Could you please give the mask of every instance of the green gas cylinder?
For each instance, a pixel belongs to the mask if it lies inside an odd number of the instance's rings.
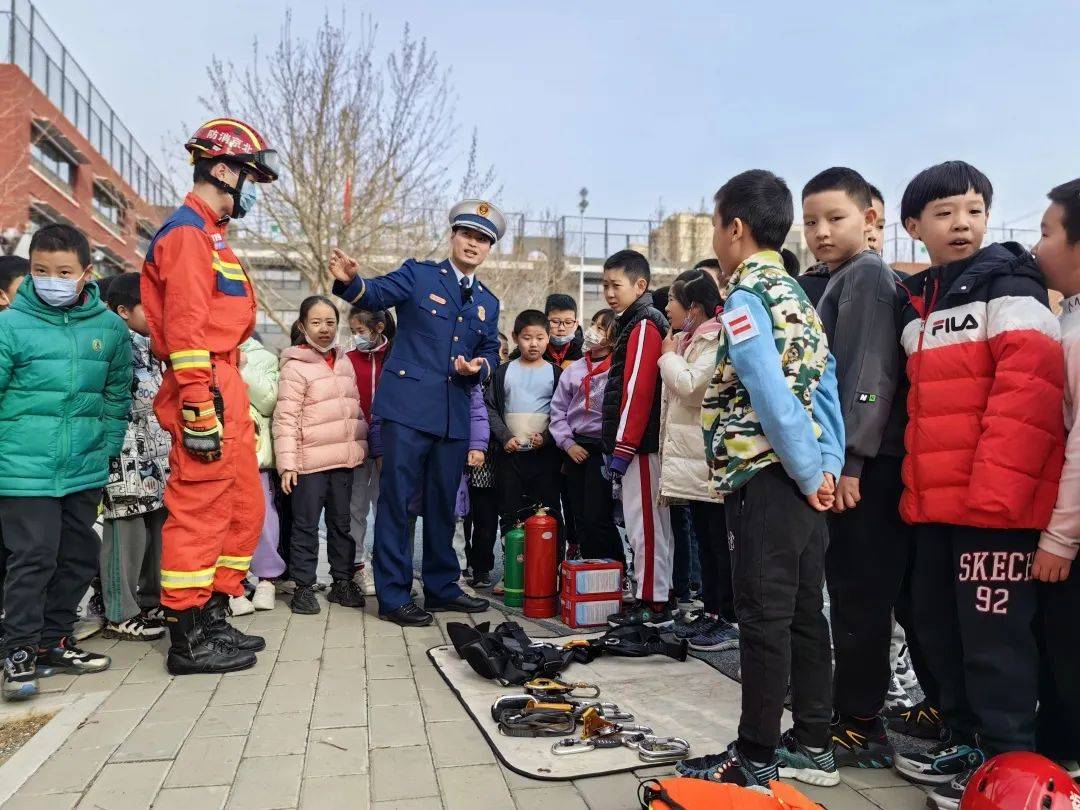
[[[503,586],[505,590],[504,602],[508,606],[519,607],[523,605],[524,588],[523,584],[524,570],[524,529],[521,524],[517,524],[504,535],[504,577]]]

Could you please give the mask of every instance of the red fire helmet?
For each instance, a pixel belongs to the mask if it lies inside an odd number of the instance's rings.
[[[1080,810],[1080,788],[1063,768],[1041,755],[1029,752],[1011,752],[996,756],[985,763],[972,775],[960,803],[960,810]]]
[[[200,159],[221,159],[243,166],[255,182],[272,182],[278,178],[279,164],[277,152],[268,148],[266,141],[253,127],[236,119],[228,118],[217,118],[204,123],[185,144],[193,163]]]

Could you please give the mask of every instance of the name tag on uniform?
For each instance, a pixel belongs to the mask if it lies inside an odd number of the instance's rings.
[[[486,321],[486,311],[484,305],[479,305],[477,309],[477,314],[478,318],[482,321]]]
[[[758,328],[752,319],[748,306],[741,306],[724,312],[722,316],[723,324],[729,340],[733,344],[738,344],[759,334]]]
[[[213,246],[215,250],[219,250],[224,248],[225,244],[223,236],[219,232],[212,235]]]
[[[447,302],[447,300],[433,293],[429,294],[429,298],[433,301],[441,305],[445,305]]]

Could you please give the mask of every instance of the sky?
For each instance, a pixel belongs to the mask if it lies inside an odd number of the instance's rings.
[[[357,25],[365,13],[378,22],[380,43],[389,48],[406,24],[435,49],[443,66],[451,69],[461,138],[450,164],[460,167],[472,127],[478,130],[482,160],[494,166],[501,192],[496,202],[507,211],[577,213],[578,189],[589,188],[589,215],[634,218],[701,207],[728,177],[747,168],[769,168],[785,178],[796,194],[813,174],[832,165],[851,165],[883,190],[891,221],[906,183],[918,170],[946,159],[964,158],[984,171],[996,187],[991,224],[1036,227],[1049,187],[1080,175],[1080,47],[1080,3],[940,0],[788,2],[651,2],[597,0],[452,4],[415,0],[373,0],[369,2],[292,3],[296,33],[314,30],[324,11]],[[244,63],[254,38],[274,42],[289,4],[280,0],[219,2],[195,14],[187,7],[159,2],[38,0],[37,8],[143,146],[155,158],[171,138],[178,144],[207,115],[198,98],[209,90],[205,69],[212,55]]]

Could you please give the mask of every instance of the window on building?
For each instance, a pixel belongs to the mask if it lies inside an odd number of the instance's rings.
[[[256,314],[255,320],[256,330],[263,334],[278,334],[287,333],[293,322],[297,320],[299,316],[298,310],[275,310],[275,315],[287,326],[284,330],[270,314],[260,309]]]
[[[282,267],[270,267],[258,267],[256,271],[257,277],[262,281],[278,289],[300,289],[303,285],[302,275],[299,270]]]
[[[156,232],[152,224],[145,220],[139,220],[136,225],[136,235],[138,250],[145,257],[150,242],[153,238]]]
[[[95,275],[100,278],[117,275],[125,271],[123,264],[107,254],[97,249],[93,254],[93,264]]]
[[[73,186],[75,177],[76,165],[56,144],[45,136],[35,131],[34,138],[31,143],[31,156],[33,165],[48,176],[52,180],[69,189]]]
[[[92,204],[95,218],[111,230],[118,233],[123,224],[125,205],[123,199],[104,183],[94,182]]]

